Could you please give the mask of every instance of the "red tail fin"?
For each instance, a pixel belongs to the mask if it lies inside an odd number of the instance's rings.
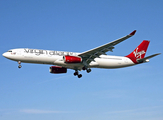
[[[131,59],[134,63],[138,63],[137,60],[137,59],[141,59],[144,58],[145,55],[150,41],[144,40],[133,52],[126,56],[124,57],[127,57]]]

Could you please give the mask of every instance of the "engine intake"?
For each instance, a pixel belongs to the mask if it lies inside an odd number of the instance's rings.
[[[69,55],[65,56],[64,55],[63,59],[65,63],[81,63],[82,62],[82,58],[78,56],[67,56]]]
[[[56,66],[51,66],[49,70],[50,73],[58,74],[63,73],[67,73],[67,68]]]

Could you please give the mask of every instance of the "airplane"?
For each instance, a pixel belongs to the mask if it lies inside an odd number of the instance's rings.
[[[17,61],[19,65],[18,68],[21,68],[21,62],[26,63],[47,64],[54,65],[56,66],[51,66],[49,70],[51,74],[52,73],[57,74],[63,73],[67,73],[67,69],[71,69],[75,70],[74,75],[81,79],[82,75],[83,74],[79,74],[79,71],[84,70],[88,73],[92,72],[91,71],[91,68],[102,68],[106,69],[121,68],[135,65],[143,63],[149,62],[149,59],[158,55],[162,53],[160,53],[154,54],[147,57],[145,57],[146,52],[150,41],[146,40],[143,40],[141,44],[132,52],[128,55],[123,57],[121,56],[114,56],[108,55],[105,53],[109,51],[113,52],[114,46],[127,39],[133,36],[136,32],[136,30],[134,30],[134,31],[127,35],[121,38],[108,43],[90,50],[81,53],[71,52],[58,51],[46,50],[34,49],[24,48],[12,49],[4,53],[3,54],[4,57],[11,60],[16,61]]]

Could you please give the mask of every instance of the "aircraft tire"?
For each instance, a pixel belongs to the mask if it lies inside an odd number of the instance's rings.
[[[78,78],[81,78],[82,76],[82,74],[80,74],[79,73]]]
[[[91,71],[91,69],[87,69],[87,73],[90,73]]]
[[[74,76],[78,75],[78,72],[76,72],[75,71]]]
[[[23,66],[19,65],[18,68],[21,68]]]

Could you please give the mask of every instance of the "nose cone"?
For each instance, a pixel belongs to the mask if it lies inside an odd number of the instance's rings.
[[[16,57],[14,53],[10,52],[6,52],[2,54],[5,58],[12,60],[16,60]]]
[[[2,54],[4,57],[7,57],[7,53],[6,52]]]
[[[11,55],[7,52],[6,52],[2,54],[4,57],[9,59]]]

